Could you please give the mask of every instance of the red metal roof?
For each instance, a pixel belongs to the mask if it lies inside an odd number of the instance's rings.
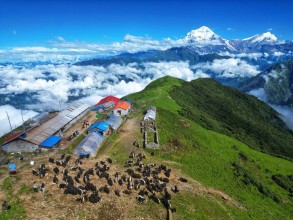
[[[6,138],[5,139],[3,144],[5,144],[17,138],[23,134],[25,132],[20,131]]]
[[[114,102],[115,104],[116,105],[117,105],[120,99],[114,96],[108,96],[104,98],[99,101],[96,105],[96,106],[99,105],[100,105],[107,102]]]

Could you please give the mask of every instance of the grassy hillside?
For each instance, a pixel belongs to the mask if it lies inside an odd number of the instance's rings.
[[[184,114],[188,108],[180,106],[177,98],[180,90],[184,91],[186,83],[180,80],[168,76],[155,81],[149,85],[141,92],[129,95],[125,98],[132,100],[136,108],[144,110],[150,105],[158,106],[158,115],[157,120],[161,149],[156,153],[156,158],[173,163],[186,175],[210,187],[224,191],[245,208],[239,209],[225,205],[221,208],[202,198],[196,198],[190,194],[186,194],[180,198],[175,199],[174,206],[180,207],[178,215],[183,219],[225,219],[230,218],[245,219],[249,218],[258,219],[290,219],[293,213],[293,202],[290,190],[293,181],[289,179],[293,173],[292,162],[266,154],[250,148],[244,141],[240,141],[233,137],[232,133],[228,135],[219,133],[226,130],[228,123],[219,119],[217,114],[211,116],[210,121],[205,121],[217,128],[219,132],[213,131],[204,124],[198,122],[196,117],[199,113],[208,112],[203,116],[207,117],[210,105],[205,105],[201,107],[196,106],[196,103],[188,88],[186,95],[180,98],[189,98],[188,104],[192,106],[191,115]],[[240,107],[233,109],[235,115],[242,115],[250,109],[243,103],[255,104],[250,96],[241,97],[236,101]],[[200,80],[191,83],[210,87],[222,87],[209,80]],[[267,105],[260,104],[255,106],[259,108],[252,111],[260,111],[259,115],[266,112]],[[275,126],[283,127],[276,118],[271,132],[276,132]],[[243,118],[237,129],[241,128],[245,122],[248,127],[249,123]],[[210,99],[200,99],[211,104],[216,100],[209,96]],[[247,133],[248,140],[255,142],[256,138]],[[244,138],[246,133],[243,131],[239,137]],[[216,107],[214,110],[222,114]],[[233,130],[236,138],[237,130]],[[275,114],[269,109],[270,115]],[[225,104],[226,98],[221,100]],[[249,116],[256,114],[250,112]],[[234,103],[226,103],[227,106]],[[137,116],[142,117],[143,113]],[[220,94],[224,96],[229,94]],[[247,107],[242,109],[243,105]]]
[[[190,82],[185,82],[170,93],[173,99],[183,108],[180,112],[180,114],[194,121],[198,124],[208,129],[228,135],[245,143],[251,147],[273,155],[281,156],[285,158],[293,159],[293,133],[286,128],[284,124],[275,111],[266,104],[260,101],[256,98],[242,93],[234,89],[223,86],[211,79],[200,79]]]

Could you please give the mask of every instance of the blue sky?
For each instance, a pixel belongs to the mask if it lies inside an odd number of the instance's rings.
[[[15,47],[42,46],[50,46],[57,37],[61,37],[70,42],[106,43],[115,42],[122,42],[125,35],[130,34],[136,36],[147,36],[158,40],[168,37],[175,39],[184,37],[191,30],[206,25],[219,35],[227,39],[244,38],[271,30],[280,40],[288,39],[293,40],[293,31],[292,27],[293,15],[292,11],[293,1],[289,0],[276,1],[272,0],[266,1],[234,1],[230,0],[222,1],[218,0],[190,1],[158,1],[151,0],[147,1],[115,0],[103,0],[99,1],[89,0],[0,0],[0,49],[4,50]]]

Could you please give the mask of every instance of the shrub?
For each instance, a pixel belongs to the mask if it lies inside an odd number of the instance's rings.
[[[244,160],[245,161],[249,160],[248,159],[248,156],[242,152],[240,152],[239,155],[240,159]]]
[[[24,184],[21,184],[18,192],[20,193],[18,194],[28,194],[33,192],[33,189],[27,185],[23,183]]]
[[[257,181],[255,177],[247,170],[245,169],[235,162],[233,162],[232,165],[234,168],[234,175],[238,177],[238,178],[242,178],[241,181],[246,185],[252,184],[253,186],[257,188],[259,192],[265,196],[270,198],[274,200],[275,202],[280,203],[280,199],[272,192],[267,188],[260,183],[262,182]]]
[[[8,191],[8,190],[12,189],[12,179],[10,177],[6,177],[3,182],[2,187],[1,185],[2,190]]]
[[[275,174],[277,175],[273,175],[272,178],[277,185],[278,185],[290,193],[293,193],[293,181],[291,179],[292,175],[290,176],[285,176],[281,174]]]

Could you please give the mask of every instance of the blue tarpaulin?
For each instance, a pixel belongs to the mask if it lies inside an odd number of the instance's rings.
[[[22,138],[26,138],[27,136],[25,133],[20,136]]]
[[[39,146],[44,147],[51,148],[55,146],[56,144],[60,142],[62,138],[59,136],[55,136],[53,135],[51,136],[41,143]]]
[[[9,171],[16,171],[16,164],[9,164],[8,167]]]
[[[100,109],[103,109],[105,107],[102,105],[98,105],[100,106],[95,106],[91,108],[92,111],[96,111]]]
[[[102,132],[107,130],[109,126],[110,125],[106,122],[99,122],[95,123],[88,128],[88,130],[91,130],[96,128],[97,129],[100,131],[102,131]]]

